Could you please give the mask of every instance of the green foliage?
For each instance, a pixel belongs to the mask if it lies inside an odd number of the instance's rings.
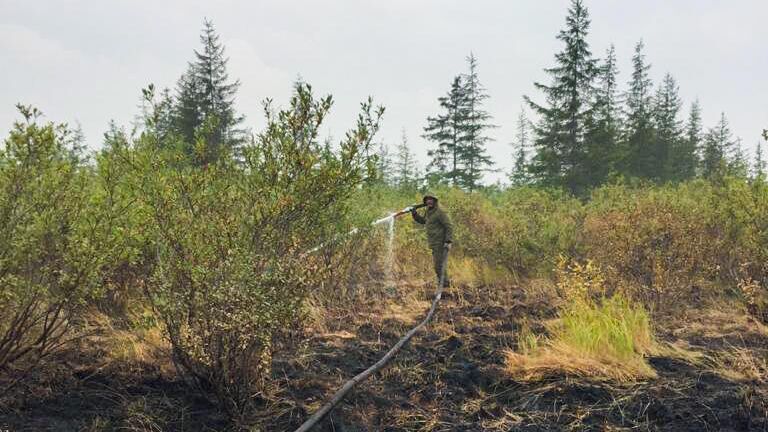
[[[382,110],[375,110],[369,101],[363,105],[357,128],[349,132],[336,154],[328,155],[317,141],[318,130],[333,104],[330,97],[315,99],[309,86],[298,83],[288,109],[276,111],[266,102],[267,126],[254,143],[244,147],[241,166],[224,158],[199,170],[177,162],[182,154],[161,150],[150,126],[123,156],[133,168],[131,180],[140,204],[137,211],[150,219],[146,234],[153,239],[157,262],[147,285],[148,296],[164,324],[178,365],[204,389],[214,395],[222,407],[237,421],[246,423],[251,408],[268,375],[271,358],[283,335],[299,323],[308,289],[323,277],[316,262],[306,255],[306,251],[332,235],[345,216],[347,199],[376,169],[368,153]]]
[[[661,313],[671,312],[681,300],[688,301],[735,292],[740,281],[750,279],[768,286],[767,271],[760,263],[768,262],[768,213],[765,181],[759,180],[749,182],[737,177],[726,177],[720,185],[701,180],[666,186],[645,186],[610,185],[595,190],[588,201],[583,202],[561,192],[527,187],[468,194],[460,189],[444,188],[435,190],[455,226],[455,246],[453,257],[460,261],[466,259],[493,269],[505,269],[514,277],[537,277],[549,275],[561,255],[592,260],[601,267],[610,293],[618,290]],[[355,208],[361,224],[419,200],[417,196],[386,188],[361,194]],[[404,248],[403,253],[424,252],[424,242],[414,224],[400,221],[397,240]],[[419,260],[408,254],[404,261]]]
[[[690,159],[695,153],[687,152],[688,148],[682,145],[682,126],[679,118],[679,114],[682,104],[679,95],[679,87],[673,76],[667,73],[657,91],[654,101],[655,105],[653,110],[656,133],[656,139],[653,152],[658,159],[659,167],[657,177],[660,181],[675,180],[683,180],[682,174],[686,172],[685,168],[692,166]]]
[[[756,149],[755,157],[752,169],[753,174],[756,178],[761,179],[765,179],[766,170],[766,166],[764,157],[763,152],[763,143],[760,141],[758,141]]]
[[[542,92],[546,99],[546,105],[539,104],[526,97],[529,105],[540,118],[535,128],[535,140],[536,150],[531,167],[531,172],[542,185],[553,187],[561,187],[575,194],[583,194],[590,182],[586,164],[589,158],[585,141],[587,126],[591,120],[590,98],[594,92],[595,80],[598,72],[597,61],[592,55],[586,38],[590,24],[589,13],[582,0],[572,0],[566,20],[566,28],[559,33],[557,38],[564,43],[563,50],[555,55],[556,66],[545,70],[553,79],[550,85],[535,83],[536,88]]]
[[[238,148],[245,140],[244,131],[238,128],[245,118],[235,111],[235,96],[240,84],[237,80],[231,81],[228,74],[225,49],[211,21],[205,20],[203,29],[200,36],[201,51],[194,50],[195,60],[189,63],[187,70],[178,80],[175,95],[171,96],[168,90],[163,90],[157,112],[162,113],[164,134],[160,143],[182,148],[193,164],[200,166],[212,163],[222,157],[238,156]],[[171,133],[177,137],[178,143],[166,138]]]
[[[72,156],[73,149],[68,146],[71,131],[64,125],[41,124],[37,121],[41,113],[35,109],[19,105],[19,111],[25,120],[15,123],[0,155],[0,308],[3,312],[0,321],[0,370],[19,364],[34,367],[36,361],[67,343],[74,335],[82,309],[101,292],[98,269],[112,259],[110,204],[97,183],[93,181],[93,173]]]
[[[461,139],[461,124],[464,120],[463,112],[464,98],[460,76],[456,76],[452,82],[451,87],[447,95],[438,99],[440,106],[445,112],[433,117],[428,117],[423,137],[435,143],[437,147],[427,153],[432,159],[427,168],[429,172],[427,179],[428,183],[433,184],[447,183],[454,186],[458,185],[460,170],[460,161],[459,156],[462,144]]]
[[[522,354],[507,352],[507,365],[510,372],[535,377],[554,371],[580,375],[606,377],[621,381],[626,381],[641,378],[654,377],[655,373],[645,359],[646,355],[654,353],[657,349],[651,326],[650,316],[642,305],[630,300],[620,292],[607,296],[603,277],[599,267],[589,260],[583,264],[562,259],[558,266],[558,287],[564,301],[558,312],[558,319],[549,324],[549,335],[540,338],[527,333],[519,344]]]
[[[589,184],[593,187],[604,183],[611,176],[616,173],[621,156],[619,147],[619,112],[617,96],[617,81],[618,69],[615,48],[611,45],[601,65],[598,73],[594,99],[591,104],[592,115],[587,119],[586,151],[589,156],[585,162],[587,171],[589,175]]]
[[[560,253],[575,253],[577,247],[577,235],[582,217],[582,204],[577,200],[561,192],[526,187],[509,189],[494,193],[485,191],[472,193],[456,188],[438,188],[434,190],[453,222],[455,231],[453,256],[470,258],[491,268],[502,268],[518,276],[533,276],[540,272],[547,273],[552,269]],[[358,219],[362,222],[382,217],[386,213],[421,201],[421,196],[385,188],[362,191],[356,200],[355,212],[363,215]],[[426,253],[426,245],[417,226],[406,217],[398,221],[398,243],[408,256],[404,261],[419,260],[413,257],[413,252]]]
[[[563,193],[525,187],[506,190],[496,197],[492,204],[496,211],[485,211],[482,206],[468,205],[466,224],[459,224],[458,232],[467,229],[467,242],[466,247],[470,255],[482,257],[490,264],[507,268],[517,274],[528,276],[542,273],[546,274],[553,268],[557,258],[561,253],[572,254],[577,252],[577,234],[582,218],[582,204],[577,200]]]
[[[471,191],[480,187],[483,174],[494,165],[486,150],[487,143],[493,140],[487,134],[487,130],[496,126],[490,124],[492,116],[482,108],[485,101],[489,96],[480,82],[477,69],[477,58],[471,53],[466,59],[468,67],[468,72],[462,75],[463,81],[463,91],[465,102],[464,112],[465,120],[461,125],[461,131],[464,136],[465,143],[459,154],[463,167],[460,178],[460,185]]]
[[[637,364],[639,370],[650,371],[650,367],[644,362],[643,355],[652,350],[655,344],[648,314],[642,306],[629,300],[620,293],[596,301],[585,298],[571,299],[559,313],[560,320],[552,328],[551,344],[580,357],[592,358],[611,364]]]
[[[685,126],[684,137],[680,145],[680,149],[676,154],[676,159],[673,164],[680,178],[687,179],[697,176],[699,173],[701,163],[700,159],[701,145],[703,137],[701,119],[701,108],[698,99],[691,104],[688,119]]]
[[[516,125],[516,135],[515,140],[512,145],[514,151],[512,156],[514,161],[513,168],[509,175],[509,179],[513,186],[523,186],[529,184],[531,180],[529,175],[530,143],[531,138],[530,136],[531,124],[526,115],[522,107]]]
[[[654,307],[668,306],[682,298],[689,298],[707,281],[718,277],[720,265],[723,261],[723,240],[717,233],[713,207],[713,189],[704,182],[686,184],[676,188],[629,189],[621,186],[607,187],[595,191],[588,206],[582,236],[586,255],[596,261],[604,270],[612,286],[622,286],[637,298]]]
[[[731,156],[737,143],[733,139],[729,124],[724,113],[721,113],[720,119],[716,126],[709,129],[704,138],[702,153],[702,176],[711,179],[720,179],[729,173],[729,166],[731,166]]]
[[[635,177],[658,180],[659,159],[654,152],[655,132],[653,117],[652,82],[648,75],[650,67],[645,58],[643,40],[636,44],[632,61],[633,65],[632,78],[625,98],[626,104],[624,116],[625,120],[623,127],[622,146],[624,150],[624,156],[620,165],[621,172]]]
[[[655,95],[642,40],[636,44],[632,62],[632,76],[623,95],[623,107],[618,109],[616,53],[612,45],[602,60],[592,57],[587,39],[590,23],[589,14],[582,0],[571,0],[565,27],[557,36],[566,46],[555,55],[555,66],[544,70],[552,77],[549,84],[533,83],[545,98],[545,103],[538,103],[526,96],[526,100],[537,116],[534,129],[534,150],[527,171],[538,186],[562,188],[577,196],[587,197],[592,189],[620,178],[658,183],[683,181],[699,176],[714,179],[724,175],[747,176],[747,165],[743,155],[726,130],[719,125],[703,138],[699,102],[692,104],[689,120],[684,129],[679,118],[681,104],[678,85],[671,74],[666,74]],[[519,180],[512,179],[514,184],[520,184]]]
[[[731,281],[735,281],[746,300],[749,311],[764,322],[768,321],[768,214],[768,185],[765,179],[760,177],[750,183],[738,178],[727,178],[722,188],[717,189],[715,210],[718,220],[722,221],[722,232],[726,240],[730,252],[728,261],[721,271]]]
[[[432,160],[428,166],[429,172],[427,180],[431,185],[446,184],[467,189],[471,191],[480,187],[482,175],[494,164],[486,152],[486,145],[491,139],[486,136],[486,130],[493,127],[489,122],[492,116],[481,108],[488,96],[479,81],[477,70],[477,61],[473,54],[467,58],[469,69],[468,73],[456,76],[447,95],[438,99],[443,112],[435,117],[428,117],[423,137],[435,143],[437,147],[428,153]]]
[[[402,190],[415,190],[419,182],[419,178],[416,159],[410,148],[405,130],[403,130],[401,140],[396,149],[396,153],[393,164],[393,174],[392,183]]]
[[[630,301],[621,293],[606,297],[603,277],[598,266],[589,261],[585,264],[572,263],[569,265],[563,260],[558,267],[558,284],[567,301],[564,307],[559,313],[560,319],[556,326],[553,339],[555,344],[564,344],[574,351],[589,356],[604,356],[620,362],[630,361],[634,358],[645,353],[654,343],[648,314],[643,307]]]

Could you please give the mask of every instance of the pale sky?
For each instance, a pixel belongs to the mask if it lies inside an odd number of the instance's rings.
[[[290,94],[292,82],[300,76],[322,94],[332,93],[336,102],[325,133],[339,137],[354,124],[360,102],[370,95],[387,109],[379,139],[394,145],[404,129],[422,165],[431,144],[420,137],[427,116],[438,112],[437,98],[446,93],[453,76],[465,70],[465,57],[473,51],[479,61],[479,75],[490,96],[486,107],[499,127],[490,132],[495,141],[487,148],[501,170],[508,170],[515,122],[525,94],[543,100],[533,87],[534,80],[548,82],[542,69],[553,65],[554,54],[563,46],[554,38],[563,26],[569,0],[379,0],[275,1],[207,0],[0,0],[0,136],[5,136],[16,116],[15,103],[35,104],[53,121],[81,124],[89,147],[98,149],[110,119],[127,126],[139,111],[140,89],[153,82],[157,87],[172,87],[199,45],[198,36],[205,16],[213,21],[228,51],[230,75],[241,80],[237,109],[247,117],[246,125],[258,132],[264,124],[260,101],[269,97],[284,106]],[[643,38],[655,83],[668,71],[679,81],[686,114],[691,100],[700,98],[705,126],[714,126],[721,111],[726,113],[735,135],[742,138],[751,153],[768,121],[768,0],[585,0],[592,19],[589,41],[594,54],[601,56],[612,42],[617,46],[622,90],[630,76],[630,60],[635,42]]]

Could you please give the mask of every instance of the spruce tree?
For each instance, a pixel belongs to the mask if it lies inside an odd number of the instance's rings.
[[[522,106],[516,125],[516,134],[514,142],[512,144],[514,165],[509,177],[512,184],[516,186],[526,185],[531,181],[528,172],[528,164],[530,141],[530,133],[531,125]]]
[[[68,130],[66,134],[62,137],[66,151],[72,163],[77,166],[83,165],[89,161],[90,157],[87,153],[87,146],[84,133],[82,129],[82,125],[78,122],[76,122],[75,126]]]
[[[227,61],[224,47],[211,21],[205,20],[200,39],[202,50],[195,50],[195,61],[189,64],[188,69],[177,83],[175,107],[175,129],[182,138],[187,148],[198,164],[206,164],[215,160],[225,152],[234,152],[244,140],[244,131],[237,128],[245,119],[235,111],[235,96],[240,84],[238,80],[230,81],[227,69]]]
[[[744,151],[741,138],[736,138],[733,144],[731,154],[727,156],[726,163],[729,175],[745,178],[749,173],[749,164]]]
[[[175,118],[174,117],[175,130],[179,135],[184,143],[188,143],[190,154],[192,151],[192,144],[195,140],[195,135],[197,128],[203,123],[203,115],[200,108],[202,103],[200,95],[202,86],[197,80],[193,65],[189,64],[186,72],[178,80],[176,86],[176,93],[174,110]]]
[[[701,164],[703,177],[711,179],[715,179],[721,177],[727,172],[729,159],[729,155],[733,150],[736,144],[732,136],[729,125],[724,113],[721,113],[720,119],[717,125],[709,130],[704,138]]]
[[[700,154],[702,150],[702,133],[701,109],[698,99],[691,104],[689,115],[685,126],[684,137],[676,154],[675,168],[678,172],[681,179],[687,179],[692,178],[698,175],[700,164]]]
[[[430,183],[447,183],[453,186],[461,186],[462,169],[461,164],[462,150],[465,142],[464,127],[466,120],[466,105],[464,88],[461,76],[456,76],[447,95],[439,98],[438,100],[443,112],[434,117],[428,117],[423,137],[435,143],[437,147],[427,153],[432,158],[428,168],[428,179]]]
[[[458,111],[464,114],[464,120],[459,124],[462,135],[458,149],[458,153],[461,166],[458,177],[461,186],[471,191],[477,188],[484,172],[488,170],[493,164],[491,157],[487,155],[486,144],[492,140],[486,134],[487,130],[494,127],[490,122],[492,116],[482,108],[485,100],[489,97],[479,80],[477,69],[477,58],[471,53],[467,58],[468,72],[462,76],[463,86],[463,98],[464,108]]]
[[[644,44],[641,40],[636,45],[632,60],[633,68],[632,77],[625,98],[624,127],[622,144],[625,157],[621,164],[622,172],[630,176],[652,179],[659,179],[661,174],[660,157],[656,153],[652,109],[652,83],[648,75],[650,65],[646,63],[643,51]]]
[[[586,38],[590,24],[589,14],[582,0],[572,0],[566,20],[566,27],[556,37],[566,45],[555,57],[556,65],[544,71],[551,76],[551,85],[535,83],[535,87],[545,95],[546,105],[541,105],[526,97],[530,106],[539,117],[539,121],[534,129],[536,137],[535,142],[536,152],[531,165],[531,170],[541,184],[562,187],[575,194],[584,194],[591,181],[587,163],[588,157],[585,145],[585,137],[592,112],[589,101],[594,91],[594,82],[598,71],[596,60],[592,56]]]
[[[195,51],[197,61],[195,69],[196,78],[202,86],[201,107],[204,117],[208,118],[212,117],[217,119],[217,124],[213,131],[211,138],[214,142],[226,145],[232,145],[239,137],[235,136],[237,132],[234,128],[245,119],[236,113],[234,99],[240,84],[239,80],[230,81],[227,69],[228,59],[225,55],[225,50],[219,36],[216,32],[211,21],[207,20],[204,23],[204,30],[200,37],[203,47],[202,51]]]
[[[124,129],[118,126],[114,120],[111,120],[108,125],[108,130],[103,135],[103,142],[101,152],[102,155],[108,154],[114,151],[121,150],[127,148],[129,144],[128,136]]]
[[[400,144],[399,142],[397,146],[397,151],[393,165],[393,184],[402,189],[414,189],[417,185],[417,168],[415,158],[410,149],[406,133],[403,128]]]
[[[616,165],[621,158],[618,147],[619,131],[618,106],[617,99],[617,81],[618,69],[615,51],[615,47],[611,44],[599,69],[592,109],[593,114],[589,119],[586,143],[587,161],[587,171],[590,175],[590,186],[596,186],[606,181],[611,173],[615,171]]]
[[[756,149],[756,153],[753,168],[753,174],[756,178],[761,179],[765,179],[765,172],[766,166],[764,157],[763,152],[762,142],[758,141]]]
[[[679,115],[682,104],[679,95],[679,87],[672,75],[667,73],[657,90],[653,112],[655,129],[655,143],[652,147],[660,170],[657,174],[657,179],[662,181],[673,180],[685,180],[679,168],[689,163],[692,155],[683,153],[687,150],[687,146],[683,145],[683,130]]]
[[[389,146],[383,140],[379,145],[376,159],[378,176],[379,181],[386,185],[391,185],[393,181],[393,166],[392,157],[390,153]]]

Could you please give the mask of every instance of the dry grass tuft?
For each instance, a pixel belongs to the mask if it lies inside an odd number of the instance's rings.
[[[658,354],[667,357],[681,360],[689,364],[700,367],[712,363],[712,357],[701,351],[699,347],[695,347],[685,340],[679,339],[673,342],[667,342],[660,345]]]
[[[722,352],[713,359],[712,365],[716,373],[725,378],[733,381],[742,382],[758,382],[768,384],[768,358],[761,358],[755,355],[755,351],[745,348],[732,346],[727,350]]]
[[[172,373],[173,368],[169,360],[170,344],[164,335],[164,331],[156,321],[146,319],[148,315],[144,314],[136,314],[131,317],[129,328],[118,328],[112,319],[100,312],[89,313],[87,326],[95,336],[91,338],[92,342],[103,349],[102,361],[106,364],[112,364],[130,367],[145,364],[159,365],[162,370]]]
[[[628,362],[617,360],[609,357],[587,356],[568,347],[547,347],[540,350],[534,355],[526,355],[509,351],[505,353],[505,359],[507,371],[518,379],[525,381],[538,381],[550,377],[565,376],[575,376],[609,380],[621,382],[629,382],[657,377],[656,373],[642,357],[633,359]]]

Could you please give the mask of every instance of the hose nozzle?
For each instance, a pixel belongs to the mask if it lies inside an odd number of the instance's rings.
[[[426,204],[416,204],[409,206],[398,212],[394,215],[396,217],[413,211],[426,206]]]

